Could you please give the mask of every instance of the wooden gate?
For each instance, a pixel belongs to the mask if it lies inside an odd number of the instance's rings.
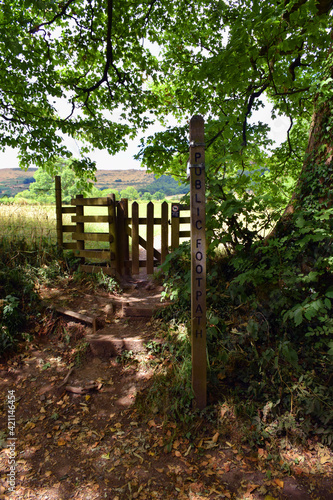
[[[156,218],[154,214],[154,204],[150,201],[146,207],[146,215],[139,214],[139,203],[133,202],[130,207],[127,199],[116,201],[114,195],[98,198],[84,198],[81,194],[71,200],[71,206],[63,206],[61,196],[61,180],[58,175],[55,179],[56,196],[57,240],[60,248],[73,250],[81,260],[81,270],[87,272],[103,272],[110,275],[135,275],[140,273],[140,268],[145,268],[146,274],[154,274],[154,269],[164,262],[170,248],[169,243],[171,235],[171,250],[177,249],[181,238],[190,238],[190,230],[182,230],[182,225],[190,223],[190,216],[180,216],[181,212],[190,208],[180,204],[170,204],[163,202],[161,206],[161,214]],[[104,214],[85,214],[85,207],[97,207],[96,211],[104,210]],[[63,224],[65,214],[70,214],[72,224]],[[93,224],[95,231],[89,231],[89,224]],[[158,237],[154,237],[154,232],[158,227]],[[92,244],[100,248],[87,248]]]

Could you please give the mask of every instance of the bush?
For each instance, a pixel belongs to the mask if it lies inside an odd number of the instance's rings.
[[[286,434],[299,440],[305,440],[308,435],[315,434],[326,444],[333,445],[333,385],[333,348],[332,335],[333,327],[332,220],[333,210],[299,213],[287,223],[291,226],[265,241],[253,242],[249,250],[246,243],[230,256],[218,256],[210,251],[207,266],[207,339],[210,397],[216,401],[230,397],[236,404],[237,411],[250,421],[255,429],[251,438],[258,442]],[[190,257],[189,244],[184,244],[168,257],[163,267],[165,274],[165,297],[174,300],[174,305],[166,310],[166,318],[189,323],[190,315]]]

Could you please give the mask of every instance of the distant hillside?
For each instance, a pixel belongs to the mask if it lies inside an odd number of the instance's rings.
[[[3,169],[0,169],[0,197],[5,196],[15,196],[19,192],[29,188],[29,181],[33,176],[37,169],[35,168],[30,168],[25,171],[18,168],[10,169],[12,168],[7,168]]]
[[[132,186],[138,190],[147,186],[154,181],[154,174],[148,174],[143,170],[98,170],[96,173],[97,182],[95,184],[97,188],[101,189],[112,188],[120,191],[128,186]],[[17,168],[13,169],[6,168],[4,169],[0,169],[0,197],[5,196],[14,196],[19,192],[28,189],[29,183],[37,169],[35,168],[30,168],[26,171]]]
[[[100,189],[112,188],[120,191],[125,188],[131,186],[138,190],[141,188],[144,188],[150,184],[154,181],[154,175],[146,173],[146,171],[142,170],[136,170],[98,170],[96,174],[97,181],[95,184],[96,187]]]

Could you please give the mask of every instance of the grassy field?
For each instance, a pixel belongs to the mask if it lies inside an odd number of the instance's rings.
[[[55,207],[51,206],[29,205],[15,205],[0,205],[0,233],[1,237],[5,237],[10,240],[17,239],[25,240],[31,243],[37,243],[41,244],[45,237],[52,242],[56,243],[56,220]]]

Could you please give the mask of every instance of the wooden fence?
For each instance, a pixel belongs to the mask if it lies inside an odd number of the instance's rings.
[[[103,272],[110,275],[135,275],[140,273],[140,268],[145,268],[146,274],[153,274],[155,268],[164,262],[169,251],[178,248],[181,238],[190,238],[190,230],[182,230],[182,225],[190,223],[190,216],[183,216],[182,212],[189,211],[190,207],[175,203],[171,205],[166,202],[162,203],[160,217],[154,217],[154,205],[151,201],[147,205],[145,217],[139,217],[139,203],[133,202],[130,208],[127,198],[116,202],[114,195],[98,198],[84,198],[81,194],[71,200],[71,206],[63,206],[61,194],[61,179],[58,175],[55,179],[56,199],[57,234],[58,247],[65,249],[72,249],[81,260],[81,270],[87,272]],[[85,215],[85,207],[106,207],[106,215]],[[102,229],[96,232],[88,232],[85,226],[89,223],[103,224]],[[87,244],[103,242],[105,248],[87,248]],[[72,224],[63,224],[63,214],[71,214]],[[157,244],[154,232],[156,226],[159,226],[160,237]],[[64,241],[65,232],[71,241]],[[170,235],[171,241],[169,246]]]

